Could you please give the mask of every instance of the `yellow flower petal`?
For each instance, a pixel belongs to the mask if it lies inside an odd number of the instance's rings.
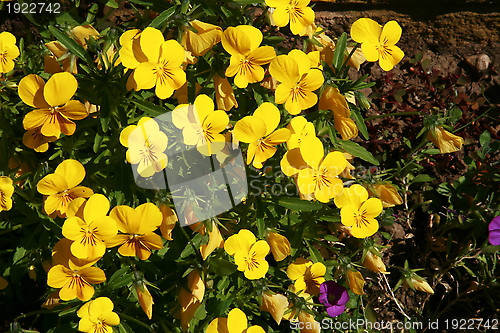
[[[151,27],[147,27],[141,34],[140,39],[140,43],[141,49],[144,54],[149,62],[156,63],[159,58],[160,47],[164,41],[164,38],[160,30]]]
[[[236,123],[233,130],[233,134],[237,140],[242,142],[249,143],[255,142],[265,136],[267,129],[266,123],[261,119],[257,117],[253,116],[246,116],[240,120]]]
[[[228,328],[229,333],[242,333],[247,330],[248,324],[247,318],[244,312],[237,308],[230,310],[228,316],[227,324]]]
[[[347,272],[347,280],[350,288],[354,294],[359,295],[365,295],[364,288],[365,281],[362,275],[359,271],[353,269],[349,269]]]
[[[266,131],[264,135],[265,137],[271,133],[276,129],[279,124],[281,116],[278,108],[273,104],[269,102],[264,102],[254,111],[253,116],[258,118],[264,121],[266,126]]]
[[[85,177],[85,169],[83,165],[79,161],[71,159],[67,159],[62,162],[55,170],[54,174],[60,175],[66,180],[68,188],[72,188],[76,186],[82,182]]]
[[[75,77],[71,73],[65,72],[54,74],[47,82],[44,88],[43,93],[44,97],[46,101],[50,106],[54,107],[62,105],[66,103],[72,98],[76,91],[78,87],[78,83]]]
[[[351,36],[353,40],[359,43],[363,43],[367,42],[371,44],[375,45],[379,43],[379,36],[381,35],[382,27],[378,23],[371,19],[367,18],[361,18],[354,22],[351,28]],[[363,49],[363,52],[369,61],[368,57]]]
[[[66,180],[62,175],[54,174],[49,174],[39,181],[37,185],[37,191],[42,194],[47,195],[53,195],[68,189],[70,189]]]
[[[108,199],[104,195],[100,194],[93,194],[88,200],[84,208],[84,218],[87,223],[90,223],[95,220],[106,215],[110,208],[110,204]]]
[[[47,108],[51,106],[45,101],[43,94],[45,83],[43,79],[39,76],[34,74],[30,74],[22,79],[19,83],[18,93],[20,97],[24,103],[36,108]]]
[[[284,82],[289,84],[294,85],[299,81],[300,77],[299,67],[296,61],[292,58],[287,55],[280,55],[273,59],[269,67],[269,71],[270,75],[280,82]]]
[[[322,143],[320,139],[314,136],[315,137],[307,137],[303,138],[300,150],[301,155],[305,162],[313,169],[317,169],[324,156],[324,148]]]

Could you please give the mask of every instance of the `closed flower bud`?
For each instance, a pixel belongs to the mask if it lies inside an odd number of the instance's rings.
[[[238,104],[235,97],[233,89],[227,78],[222,78],[217,74],[213,77],[216,96],[215,100],[217,104],[217,108],[221,110],[228,111],[233,107],[237,108]]]
[[[265,291],[262,295],[262,305],[260,306],[260,310],[269,312],[273,318],[277,323],[279,325],[283,317],[284,313],[289,307],[289,303],[286,297],[280,294],[272,294]]]
[[[36,270],[34,265],[30,265],[28,268],[28,274],[31,279],[35,281],[36,281],[37,275]]]
[[[138,300],[141,307],[149,319],[153,318],[152,317],[152,311],[154,302],[151,294],[144,283],[141,282],[134,285],[135,289],[137,293]]]
[[[432,288],[425,280],[426,279],[421,280],[416,278],[410,278],[410,281],[413,286],[413,289],[407,281],[404,282],[404,286],[409,287],[412,289],[422,291],[432,295],[434,292]],[[420,278],[422,277],[417,276]]]
[[[368,251],[365,257],[365,259],[363,263],[363,266],[372,271],[378,273],[386,274],[390,274],[390,273],[386,271],[386,269],[385,265],[382,260],[379,256],[372,253],[372,252]]]
[[[291,252],[291,247],[289,241],[286,237],[274,232],[269,232],[267,239],[268,244],[269,243],[271,251],[276,261],[281,261],[285,259]]]
[[[391,207],[402,204],[404,202],[403,201],[396,188],[393,186],[389,184],[377,184],[373,186],[373,189],[376,195],[382,200],[383,206],[384,208]]]
[[[358,271],[354,269],[349,269],[347,272],[347,281],[352,292],[357,295],[364,295],[365,293],[363,289],[364,287],[365,281],[361,273]]]

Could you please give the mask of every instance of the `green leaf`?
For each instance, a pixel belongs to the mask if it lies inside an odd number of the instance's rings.
[[[209,267],[211,271],[219,276],[226,276],[231,274],[237,270],[237,266],[234,264],[228,261],[223,259],[217,258],[218,259],[214,259],[210,260],[210,264]]]
[[[489,145],[491,141],[491,135],[489,131],[484,131],[480,136],[479,140],[481,147],[489,146]]]
[[[373,164],[374,165],[379,165],[379,162],[374,158],[372,154],[363,147],[356,143],[351,141],[344,141],[340,143],[340,147],[349,153],[356,157],[363,159],[363,160]]]
[[[174,14],[177,7],[176,6],[172,6],[158,15],[149,25],[149,27],[157,28],[158,29]]]
[[[412,183],[422,182],[426,182],[434,180],[435,178],[430,176],[426,174],[418,174],[412,181]]]
[[[206,318],[207,313],[205,309],[205,305],[203,302],[197,309],[194,314],[194,317],[199,320],[202,320]]]
[[[155,117],[159,116],[165,113],[166,113],[166,111],[163,107],[159,106],[147,101],[139,100],[134,100],[133,103],[138,106],[138,108],[145,112],[147,116]]]
[[[18,247],[15,252],[13,258],[13,263],[15,264],[22,260],[25,257],[26,253],[26,249],[22,248],[23,247]]]
[[[277,203],[281,206],[290,209],[297,211],[313,211],[321,209],[323,207],[322,204],[316,201],[311,201],[303,200],[299,198],[291,197],[281,197],[283,198],[279,198]]]
[[[74,54],[87,63],[90,67],[95,67],[92,59],[82,46],[72,39],[67,35],[52,25],[48,25],[48,29],[56,38],[60,42],[69,49],[70,52]]]
[[[99,149],[101,146],[104,136],[103,136],[98,133],[97,132],[95,138],[93,148],[94,153],[96,153],[100,150]]]
[[[127,325],[122,322],[118,325],[119,331],[121,333],[134,333],[134,331]]]
[[[359,112],[360,111],[356,108],[352,108],[351,110],[353,111],[352,113],[354,116],[355,121],[358,128],[361,133],[366,140],[369,140],[369,136],[367,128],[363,118]]]
[[[132,274],[125,274],[130,271],[130,267],[126,266],[118,270],[112,275],[108,281],[107,286],[108,286],[112,289],[117,289],[122,287],[126,285],[132,281]]]
[[[332,66],[336,69],[337,73],[341,70],[341,67],[344,61],[344,55],[346,48],[346,46],[347,34],[344,32],[337,41],[333,56],[333,61]]]

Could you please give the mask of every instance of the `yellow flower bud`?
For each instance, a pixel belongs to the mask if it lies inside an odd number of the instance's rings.
[[[291,252],[291,247],[289,241],[286,237],[274,232],[269,232],[267,239],[268,244],[269,243],[271,251],[276,261],[281,261],[285,259]]]
[[[368,251],[365,257],[365,259],[363,263],[363,266],[370,270],[374,272],[386,274],[390,274],[390,273],[386,271],[386,269],[385,265],[382,260],[379,256],[374,254],[370,251]]]
[[[364,287],[365,281],[361,273],[358,271],[354,269],[349,269],[347,272],[347,281],[351,290],[357,295],[364,295],[365,293],[363,289]]]
[[[154,302],[151,294],[144,283],[138,283],[134,286],[137,293],[139,303],[141,307],[149,319],[153,318],[152,317],[152,310]]]
[[[425,280],[421,280],[413,278],[410,279],[410,280],[413,285],[414,289],[425,292],[432,295],[434,292],[432,288]],[[411,288],[407,282],[405,281],[404,285]]]
[[[36,280],[37,276],[36,270],[34,265],[30,265],[28,268],[28,273],[29,277],[33,280]]]
[[[373,186],[373,189],[376,195],[382,200],[383,206],[384,208],[391,207],[402,204],[404,202],[403,201],[396,188],[393,186],[389,184],[377,184]]]
[[[260,310],[269,312],[273,318],[277,323],[279,325],[283,317],[284,313],[289,307],[289,303],[286,297],[280,294],[272,294],[268,292],[264,292],[262,295],[262,305],[260,306]]]

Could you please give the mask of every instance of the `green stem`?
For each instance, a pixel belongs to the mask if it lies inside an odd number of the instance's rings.
[[[53,313],[53,311],[49,310],[38,310],[30,312],[21,315],[13,319],[14,322],[19,320],[30,316],[42,314],[49,313]]]
[[[493,109],[492,105],[489,109],[488,109],[482,114],[478,116],[474,119],[465,125],[464,125],[459,128],[455,130],[456,131],[454,132],[459,131],[464,128],[468,126],[472,123],[481,118],[487,113]]]
[[[379,115],[366,118],[365,117],[365,121],[381,118],[385,117],[394,116],[407,116],[421,114],[421,112],[415,111],[413,112],[399,112],[384,114]]]
[[[154,332],[154,331],[150,326],[143,322],[132,317],[119,312],[117,312],[118,315],[123,318],[129,321],[131,321],[135,323],[148,329],[149,331]]]

